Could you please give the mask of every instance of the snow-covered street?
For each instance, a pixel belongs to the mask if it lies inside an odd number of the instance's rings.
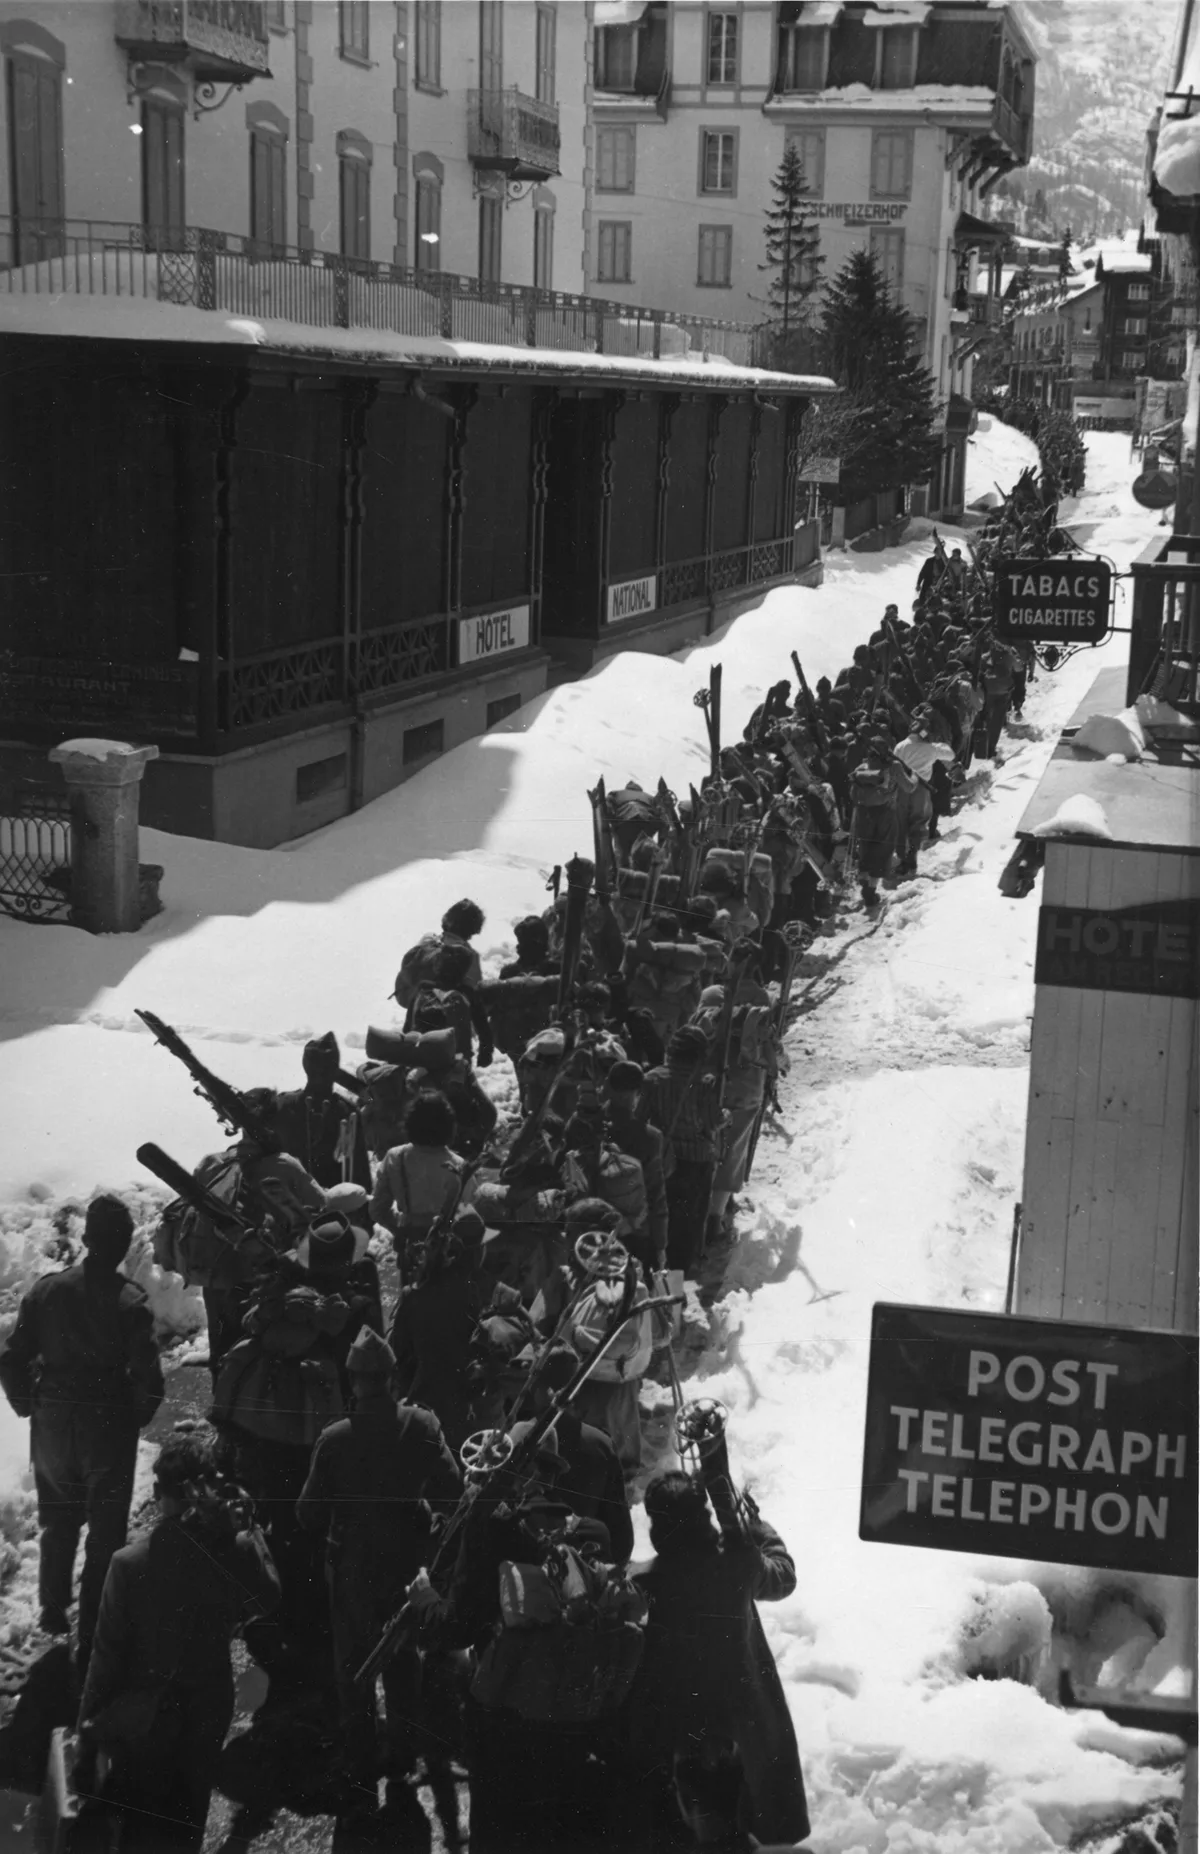
[[[1053,1701],[1059,1668],[1181,1692],[1172,1585],[1087,1572],[860,1543],[857,1516],[870,1313],[876,1299],[1002,1310],[1014,1205],[1020,1197],[1036,900],[1007,901],[996,888],[1020,816],[1062,727],[1099,669],[1120,660],[1121,637],[1032,682],[1023,720],[1009,728],[1001,768],[972,771],[965,802],[871,933],[857,911],[807,957],[778,1124],[768,1120],[709,1342],[691,1382],[729,1405],[731,1460],[797,1558],[799,1591],[762,1614],[790,1699],[810,1794],[815,1854],[964,1849],[986,1854],[1117,1842],[1115,1828],[1178,1793],[1176,1741],[1122,1729]],[[133,1014],[141,1006],[167,1018],[229,1082],[297,1087],[304,1040],[332,1028],[351,1060],[369,1024],[394,1021],[388,996],[402,951],[461,894],[475,896],[489,916],[479,943],[486,970],[511,951],[513,921],[538,905],[550,866],[591,847],[589,785],[700,781],[708,751],[693,695],[720,661],[730,739],[797,650],[810,682],[837,673],[893,600],[908,611],[930,524],[885,554],[833,555],[820,590],[784,589],[701,645],[670,659],[626,653],[548,694],[349,819],[286,849],[263,852],[143,832],[142,857],[163,864],[165,912],[134,936],[107,939],[0,918],[0,1067],[8,1134],[0,1160],[0,1312],[9,1312],[30,1276],[55,1263],[55,1227],[99,1186],[161,1199],[135,1165],[134,1147],[153,1139],[189,1166],[220,1142],[211,1112]],[[1128,437],[1089,433],[1089,488],[1062,515],[1083,544],[1125,568],[1152,536],[1157,518],[1132,502]],[[24,1425],[0,1404],[0,1527],[6,1596],[0,1646],[19,1647],[32,1626],[35,1556]],[[1037,456],[1028,440],[982,416],[971,450],[967,498],[1010,483]],[[182,1335],[200,1325],[200,1304],[142,1255],[139,1268],[163,1327]],[[512,1074],[501,1060],[486,1085],[504,1097]],[[1120,585],[1113,622],[1128,624],[1128,587]]]

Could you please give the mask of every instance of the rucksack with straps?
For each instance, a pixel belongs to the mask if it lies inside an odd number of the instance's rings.
[[[216,1274],[228,1274],[234,1266],[233,1250],[237,1247],[228,1233],[220,1231],[208,1215],[178,1197],[165,1207],[151,1243],[154,1257],[159,1267],[182,1275],[186,1286],[213,1286]],[[236,1205],[241,1183],[241,1170],[235,1152],[208,1155],[194,1170],[196,1181],[232,1208]]]
[[[483,1653],[471,1687],[471,1698],[486,1708],[507,1710],[530,1722],[561,1725],[581,1724],[613,1716],[628,1696],[642,1659],[648,1603],[625,1569],[596,1560],[571,1542],[572,1521],[547,1542],[541,1562],[503,1561],[499,1568],[501,1620]]]
[[[446,990],[429,983],[421,983],[412,1002],[412,1026],[419,1030],[443,1024],[453,1029],[457,1054],[470,1060],[473,1050],[472,1033],[473,1029],[470,1003],[462,991],[455,989]]]

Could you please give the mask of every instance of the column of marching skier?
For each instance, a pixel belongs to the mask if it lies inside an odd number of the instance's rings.
[[[348,1074],[332,1032],[308,1043],[296,1091],[233,1090],[153,1014],[144,1018],[234,1137],[190,1169],[151,1145],[138,1158],[177,1191],[153,1235],[156,1260],[204,1292],[213,1401],[205,1421],[178,1423],[156,1458],[156,1523],[125,1546],[138,1437],[165,1395],[145,1299],[121,1272],[134,1221],[119,1197],[91,1201],[80,1262],[35,1283],[0,1354],[0,1382],[18,1413],[31,1416],[41,1532],[41,1626],[72,1644],[79,1731],[74,1780],[83,1815],[127,1848],[200,1848],[214,1787],[237,1800],[244,1847],[283,1803],[337,1816],[337,1846],[428,1846],[425,1785],[454,1845],[458,1788],[469,1783],[472,1850],[795,1846],[809,1831],[797,1741],[754,1603],[791,1594],[796,1576],[789,1550],[731,1476],[721,1405],[683,1395],[673,1350],[685,1296],[719,1297],[742,1191],[775,1096],[797,969],[814,937],[856,905],[875,918],[952,810],[972,757],[995,758],[1009,711],[1020,714],[1031,661],[993,635],[988,561],[1045,549],[1054,512],[1027,476],[965,554],[938,542],[921,570],[910,616],[892,606],[834,683],[795,674],[769,689],[737,742],[722,740],[719,668],[701,694],[711,770],[698,789],[595,788],[593,854],[555,870],[549,902],[515,923],[515,958],[486,978],[474,945],[485,915],[465,898],[406,953],[394,989],[404,1026],[368,1031],[365,1062]],[[648,1375],[673,1390],[675,1467],[643,1466],[638,1387]],[[237,1631],[270,1684],[249,1731],[224,1744],[234,1710],[228,1644]],[[520,1111],[501,1116],[476,1072],[503,1059],[514,1066]],[[631,1504],[644,1500],[653,1559],[634,1567]],[[87,1529],[76,1609],[75,1549]]]

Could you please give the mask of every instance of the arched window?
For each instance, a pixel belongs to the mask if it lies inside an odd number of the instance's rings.
[[[413,163],[416,187],[415,236],[414,267],[420,271],[441,271],[441,204],[444,170],[441,162],[433,153],[421,152],[414,156]]]
[[[287,205],[286,164],[289,120],[276,106],[268,102],[257,102],[246,106],[246,120],[250,133],[250,235],[259,256],[282,254],[287,242]]]

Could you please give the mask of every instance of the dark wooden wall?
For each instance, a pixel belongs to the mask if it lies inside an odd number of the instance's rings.
[[[381,392],[367,413],[363,456],[361,578],[362,627],[369,630],[441,613],[446,609],[446,499],[451,420],[406,392]]]
[[[617,416],[612,447],[612,497],[611,534],[608,577],[612,582],[641,576],[653,571],[656,564],[656,512],[660,397],[627,399]]]
[[[705,515],[709,405],[707,399],[682,399],[675,412],[671,436],[666,532],[667,559],[674,562],[693,558],[705,553]]]
[[[343,397],[339,381],[297,381],[283,375],[253,385],[238,413],[230,508],[232,540],[231,597],[232,653],[239,658],[339,634],[343,625],[339,554],[342,501]]]
[[[532,401],[529,387],[481,390],[469,414],[465,461],[461,604],[467,608],[528,595],[530,583],[529,553]]]

